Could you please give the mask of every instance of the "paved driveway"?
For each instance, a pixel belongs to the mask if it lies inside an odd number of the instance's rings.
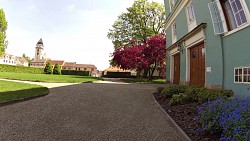
[[[154,101],[152,97],[152,93],[155,92],[158,85],[136,84],[104,84],[84,83],[80,84],[60,87],[50,89],[50,94],[44,97],[39,98],[14,104],[0,107],[0,140],[36,141],[59,140],[71,141],[72,140],[88,141],[92,140],[107,141],[122,141],[133,140],[138,141],[143,140],[147,140],[151,141],[155,140],[170,141],[179,141],[181,138],[177,131],[169,120]]]

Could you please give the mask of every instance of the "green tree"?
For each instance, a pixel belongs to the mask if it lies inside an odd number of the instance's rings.
[[[59,65],[60,64],[55,64],[53,71],[53,74],[57,74],[61,75],[61,69]]]
[[[5,40],[6,38],[6,32],[8,24],[7,23],[5,16],[4,10],[2,9],[0,9],[0,54],[4,53],[5,52],[5,48],[7,48],[8,43],[9,42]]]
[[[165,12],[164,5],[156,2],[151,2],[151,3],[146,0],[135,0],[133,5],[131,7],[127,8],[127,12],[120,14],[117,19],[112,26],[112,29],[109,29],[108,35],[107,35],[109,39],[111,39],[114,45],[115,49],[129,45],[131,40],[134,40],[138,43],[136,44],[140,43],[144,44],[146,41],[146,39],[154,35],[159,34],[164,31],[166,25],[165,18],[166,13]]]
[[[30,64],[31,60],[29,56],[28,56],[24,53],[23,53],[22,57],[24,57]]]
[[[44,69],[44,73],[47,74],[53,74],[53,69],[51,63],[47,63]]]

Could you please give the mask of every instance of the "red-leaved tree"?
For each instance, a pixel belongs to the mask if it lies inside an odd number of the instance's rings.
[[[156,35],[147,39],[145,45],[138,45],[134,44],[133,46],[129,46],[117,49],[112,55],[113,59],[112,62],[114,66],[117,66],[123,69],[134,69],[140,72],[143,70],[146,72],[144,76],[145,77],[149,76],[151,79],[153,75],[156,68],[161,75],[165,69],[166,65],[165,66],[166,58],[166,50],[165,52],[166,41],[165,34],[160,34],[162,35]]]

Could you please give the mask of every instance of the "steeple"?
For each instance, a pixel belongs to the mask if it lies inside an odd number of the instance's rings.
[[[40,44],[38,45],[43,45],[43,41],[41,37],[40,39],[37,43],[37,45]]]

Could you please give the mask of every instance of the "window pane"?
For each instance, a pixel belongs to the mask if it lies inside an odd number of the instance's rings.
[[[242,69],[239,69],[239,73],[241,76],[242,72]]]
[[[236,16],[237,25],[240,26],[242,23],[240,18],[240,14],[238,13],[234,16]]]
[[[242,23],[246,23],[247,21],[244,11],[242,11],[244,10],[240,11],[240,15],[242,22]]]
[[[236,6],[235,2],[230,3],[232,4],[232,8],[235,14],[237,11],[238,11]]]
[[[242,82],[242,77],[239,77],[239,82]]]
[[[235,82],[239,82],[239,79],[238,78],[240,77],[236,76],[235,77]]]
[[[244,69],[243,73],[244,71],[244,75],[247,75],[247,70],[249,69],[245,68]]]
[[[250,74],[250,68],[248,68],[248,74]]]
[[[246,82],[250,82],[250,74],[248,77],[248,81]]]
[[[237,10],[241,10],[242,8],[242,6],[239,0],[235,0],[237,8],[239,9]]]
[[[243,82],[247,82],[247,76],[244,76],[243,81]]]
[[[240,70],[236,69],[235,70],[235,75],[236,75],[240,74],[237,72]]]

